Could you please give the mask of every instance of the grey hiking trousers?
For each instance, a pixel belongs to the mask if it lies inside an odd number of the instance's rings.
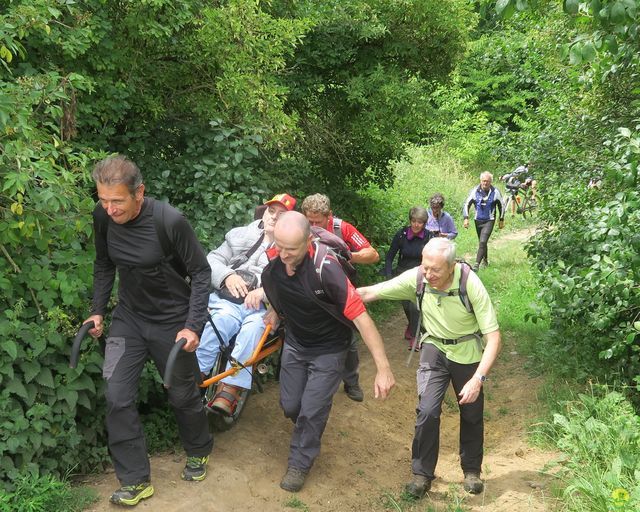
[[[174,345],[176,333],[184,328],[184,324],[161,324],[148,322],[118,306],[114,312],[106,344],[103,373],[106,383],[105,391],[107,404],[106,421],[109,448],[116,474],[122,485],[132,485],[150,481],[150,468],[144,434],[137,407],[139,379],[146,361],[150,357],[163,377],[169,352]],[[181,351],[176,361],[172,386],[168,390],[168,400],[174,411],[181,440],[187,456],[208,456],[212,449],[213,443],[200,394],[194,378],[194,370],[197,366],[195,353]]]
[[[412,448],[412,474],[421,475],[433,480],[439,452],[439,439],[441,408],[450,381],[457,396],[464,386],[473,376],[479,364],[461,364],[448,360],[436,346],[430,343],[423,343],[421,347],[420,363],[417,373],[417,380],[419,400],[415,433]],[[474,403],[459,406],[460,416],[460,458],[463,472],[480,472],[483,458],[483,414],[484,396],[482,390]]]
[[[307,472],[311,469],[312,465],[320,450],[321,440],[331,410],[333,398],[342,380],[347,349],[337,353],[309,356],[285,342],[282,352],[280,379],[280,403],[286,417],[292,420],[294,426],[290,444],[288,466]]]
[[[358,339],[354,330],[351,340],[351,343],[347,351],[344,368],[343,379],[345,386],[350,387],[354,387],[359,385],[359,368]]]

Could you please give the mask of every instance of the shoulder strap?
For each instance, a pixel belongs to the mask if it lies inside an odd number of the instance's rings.
[[[264,232],[263,230],[261,234],[255,243],[253,245],[247,252],[245,255],[246,257],[246,261],[248,261],[251,256],[252,255],[253,255],[260,246],[265,236]],[[242,263],[241,261],[236,261],[230,268],[234,269],[234,270],[238,268]]]
[[[169,262],[176,272],[188,280],[188,272],[186,266],[180,257],[178,257],[168,236],[166,228],[165,217],[166,203],[157,199],[153,199],[153,217],[155,229],[161,246],[165,261]]]
[[[467,290],[467,282],[469,274],[471,270],[471,266],[465,261],[459,261],[461,268],[461,274],[458,293],[461,301],[469,313],[473,313],[473,306],[468,295]]]
[[[334,234],[342,239],[343,239],[342,230],[341,232],[342,219],[335,217],[333,219],[333,230]]]
[[[335,305],[321,300],[318,298],[311,288],[308,281],[303,276],[301,279],[303,286],[311,298],[319,305],[335,318],[344,324],[353,329],[355,324],[343,316]],[[312,242],[314,246],[314,255],[312,260],[314,272],[318,279],[320,285],[324,290],[324,286],[322,276],[322,270],[330,250],[330,248],[316,240]]]
[[[104,208],[96,206],[94,213],[94,218],[97,220],[96,225],[96,231],[95,235],[98,235],[102,237],[106,240],[109,226],[109,218]]]
[[[425,291],[424,280],[425,274],[422,266],[421,265],[417,267],[416,278],[416,292],[417,304],[417,308],[421,313],[422,307],[422,302],[424,295]]]
[[[154,224],[156,231],[164,256],[168,258],[173,258],[173,248],[167,234],[165,224],[165,211],[164,202],[153,199],[153,214]]]

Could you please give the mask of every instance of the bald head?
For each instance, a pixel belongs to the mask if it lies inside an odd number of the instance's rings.
[[[300,239],[307,239],[310,234],[310,225],[306,217],[301,213],[294,211],[291,211],[281,214],[275,228],[276,237],[278,232],[281,234],[288,233],[292,235],[297,232]]]
[[[293,211],[282,213],[276,224],[274,234],[275,242],[278,249],[280,258],[290,271],[294,272],[296,267],[305,257],[311,238],[310,225],[308,220],[303,214]]]

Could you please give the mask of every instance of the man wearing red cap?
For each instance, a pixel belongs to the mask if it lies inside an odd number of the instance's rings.
[[[214,290],[210,296],[208,305],[212,321],[225,345],[237,334],[232,354],[233,359],[243,362],[249,359],[264,330],[262,319],[265,312],[264,295],[261,283],[261,274],[268,261],[266,251],[273,243],[273,232],[278,217],[284,212],[293,210],[297,201],[289,194],[278,194],[265,203],[265,208],[261,218],[246,226],[235,228],[228,232],[223,243],[206,256],[212,271],[211,279]],[[237,405],[239,396],[243,389],[250,389],[252,381],[250,366],[234,375],[223,379],[214,400],[208,406],[223,414],[232,416]],[[196,352],[201,372],[206,374],[210,372],[220,352],[220,341],[209,321],[203,332],[200,345]]]

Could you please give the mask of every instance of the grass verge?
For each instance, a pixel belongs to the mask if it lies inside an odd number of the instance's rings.
[[[0,511],[5,512],[80,512],[88,507],[98,499],[97,495],[94,490],[86,487],[73,487],[68,482],[58,480],[51,476],[45,476],[39,477],[31,475],[24,475],[16,480],[12,491],[0,491]]]

